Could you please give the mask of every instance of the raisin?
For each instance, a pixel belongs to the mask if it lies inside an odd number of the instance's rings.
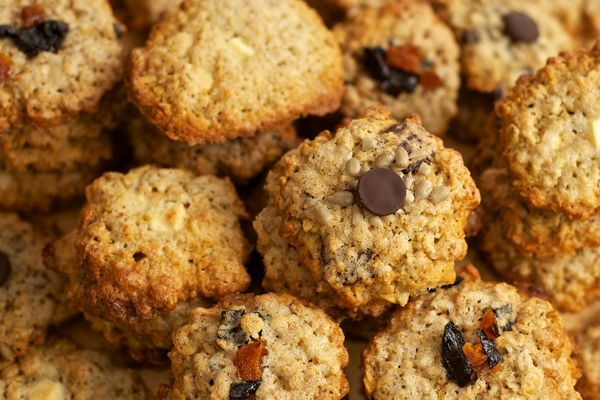
[[[38,4],[34,4],[29,6],[23,7],[21,11],[21,15],[22,25],[28,28],[40,23],[44,20],[44,10],[43,6]]]
[[[503,358],[496,348],[494,341],[489,339],[483,331],[478,329],[477,334],[480,339],[482,347],[484,352],[487,357],[488,364],[490,368],[493,368],[501,362],[502,362]]]
[[[387,63],[386,58],[386,51],[381,47],[374,47],[370,48],[364,48],[364,64],[367,69],[371,75],[375,78],[379,80],[383,80],[388,79],[391,75],[391,70]]]
[[[410,44],[406,44],[401,46],[394,46],[387,49],[386,56],[387,65],[401,70],[405,72],[417,74],[421,73],[421,66],[422,54],[418,48]]]
[[[231,384],[229,394],[229,400],[249,400],[253,399],[254,395],[260,386],[262,381],[258,380],[256,381],[251,381],[236,383]]]
[[[34,57],[43,51],[46,51],[55,53],[59,51],[69,30],[68,25],[62,21],[52,20],[48,20],[27,28],[18,29],[9,25],[0,25],[0,39],[5,38],[12,39],[15,45],[24,53],[29,57]]]
[[[467,386],[477,381],[478,376],[471,363],[463,351],[463,347],[465,343],[463,335],[459,328],[452,322],[448,322],[445,327],[443,336],[441,349],[443,366],[446,370],[448,378],[461,387]]]
[[[244,381],[256,381],[261,379],[262,375],[262,359],[267,353],[266,345],[265,341],[261,340],[241,347],[237,350],[234,360],[234,364],[237,369],[238,377]]]
[[[9,56],[3,53],[0,53],[0,83],[9,78],[11,65],[11,60]]]
[[[486,309],[484,316],[481,321],[480,326],[481,330],[485,333],[486,337],[491,340],[494,340],[500,336],[499,328],[498,328],[496,316],[495,312],[491,309]]]

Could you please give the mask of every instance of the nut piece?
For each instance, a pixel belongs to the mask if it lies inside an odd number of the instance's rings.
[[[245,55],[246,56],[253,56],[255,53],[254,49],[242,40],[242,39],[238,37],[234,37],[228,41],[229,45],[233,50],[234,50],[241,54]]]
[[[354,201],[354,196],[351,192],[345,191],[340,191],[335,193],[328,197],[328,200],[332,203],[343,207],[352,205]]]
[[[389,167],[389,166],[394,159],[394,155],[392,153],[388,152],[384,152],[377,157],[374,162],[375,167],[381,168],[385,168]]]
[[[376,143],[375,139],[368,137],[366,138],[364,138],[362,142],[362,150],[364,151],[368,151],[373,149],[376,147]]]
[[[430,201],[434,204],[437,204],[445,200],[449,197],[450,193],[450,189],[446,186],[439,186],[435,188],[434,188],[429,196]]]
[[[429,174],[432,170],[432,168],[429,164],[425,163],[423,163],[419,166],[418,173],[420,175],[425,176]]]
[[[353,177],[357,177],[360,175],[361,169],[360,161],[355,158],[351,158],[345,162],[345,169],[347,174]]]
[[[324,225],[328,224],[331,220],[332,216],[331,213],[327,207],[321,204],[320,204],[316,206],[315,206],[314,210],[317,221]]]
[[[430,194],[432,192],[433,186],[431,182],[427,180],[422,180],[418,182],[417,181],[415,188],[415,194],[414,192],[415,201],[419,201],[427,198]]]
[[[60,382],[47,379],[41,379],[33,384],[30,389],[28,399],[35,400],[64,400],[67,394],[64,386]]]
[[[405,148],[401,147],[400,147],[396,150],[395,157],[395,165],[399,168],[403,169],[409,166],[409,157],[408,153]]]
[[[241,347],[236,352],[234,360],[234,364],[237,369],[238,377],[243,381],[257,381],[261,379],[262,375],[262,359],[268,352],[266,348],[266,341],[260,340]]]

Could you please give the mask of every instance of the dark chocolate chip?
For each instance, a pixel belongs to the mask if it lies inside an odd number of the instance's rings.
[[[406,187],[404,182],[401,177],[391,170],[384,168],[374,168],[363,174],[358,183],[358,189],[359,199],[362,205],[369,211],[378,216],[383,216],[392,214],[404,206],[406,195]]]
[[[11,265],[10,261],[8,257],[5,253],[1,252],[0,253],[0,287],[2,287],[8,280],[10,276],[11,272]]]
[[[408,167],[403,170],[402,171],[404,175],[418,171],[422,163],[430,163],[431,161],[431,156],[428,156],[424,158],[423,159],[417,160],[410,164],[409,165]]]
[[[391,73],[391,69],[388,65],[386,59],[386,51],[381,47],[373,47],[369,48],[364,48],[364,65],[373,77],[379,80],[384,80],[390,77]]]
[[[231,400],[249,400],[253,398],[253,396],[261,385],[261,379],[256,381],[251,381],[236,383],[232,383],[230,387],[229,398]]]
[[[405,130],[407,126],[408,125],[404,122],[400,122],[389,127],[384,130],[383,133],[394,133],[398,134]]]
[[[502,355],[498,351],[495,346],[494,340],[489,339],[486,335],[483,330],[477,330],[477,334],[481,342],[484,352],[487,357],[488,365],[491,368],[493,368],[503,360]]]
[[[133,254],[133,257],[134,261],[138,262],[143,259],[147,257],[145,253],[141,252],[138,251]]]
[[[539,36],[539,30],[535,21],[529,15],[519,12],[512,12],[503,16],[504,32],[513,42],[533,43]]]
[[[17,28],[7,25],[0,25],[0,38],[10,38],[19,49],[29,57],[33,57],[43,51],[46,51],[55,53],[59,51],[69,30],[68,25],[62,21],[52,20],[47,20],[26,28]]]
[[[478,376],[470,361],[463,351],[463,347],[465,343],[464,337],[460,329],[452,322],[448,322],[445,327],[443,336],[441,349],[443,366],[446,370],[448,378],[461,387],[467,386],[477,381]]]

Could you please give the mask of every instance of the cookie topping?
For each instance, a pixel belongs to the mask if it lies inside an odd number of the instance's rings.
[[[532,18],[525,14],[520,12],[512,12],[503,16],[504,32],[513,42],[533,43],[532,42],[536,41],[539,36],[539,30],[537,24]]]
[[[42,22],[44,19],[44,9],[42,5],[34,4],[29,6],[23,7],[21,11],[21,15],[22,25],[27,28],[31,27]]]
[[[494,340],[488,338],[486,334],[483,330],[478,330],[477,334],[480,340],[482,348],[487,358],[488,365],[490,368],[494,368],[497,365],[503,360],[502,355],[498,351],[495,346]]]
[[[375,215],[382,216],[393,214],[404,206],[406,197],[406,187],[404,182],[401,177],[391,170],[384,168],[375,168],[366,172],[360,179],[358,183],[358,188],[359,200],[364,207]]]
[[[253,396],[261,385],[261,380],[251,381],[231,384],[230,388],[229,397],[230,400],[251,400],[255,397]]]
[[[499,328],[498,328],[496,316],[495,312],[491,309],[487,309],[481,321],[480,326],[481,330],[485,333],[486,337],[491,340],[494,340],[500,336]]]
[[[447,372],[448,378],[461,387],[467,386],[477,381],[478,376],[469,359],[462,350],[465,344],[464,337],[460,329],[452,322],[448,322],[445,327],[442,342],[442,363]]]
[[[439,76],[432,71],[426,71],[421,74],[421,83],[424,88],[432,90],[441,87],[443,84],[443,82]]]
[[[0,83],[7,79],[9,79],[8,78],[10,74],[11,60],[9,56],[3,53],[0,53]]]
[[[11,266],[10,261],[8,257],[5,253],[1,252],[0,253],[0,287],[1,287],[7,282],[11,272]]]
[[[406,44],[401,46],[393,46],[388,48],[386,54],[386,61],[389,66],[411,73],[418,74],[421,72],[421,61],[423,57],[419,49],[411,44]]]
[[[221,315],[221,323],[217,331],[217,337],[223,341],[229,342],[228,345],[238,346],[243,344],[247,341],[246,333],[241,329],[240,325],[241,317],[245,314],[244,310],[238,309],[229,310],[223,311]]]
[[[55,53],[59,51],[69,30],[68,25],[62,21],[52,20],[43,21],[30,27],[22,28],[17,28],[10,25],[0,25],[0,39],[11,39],[18,48],[29,57],[34,57],[43,51],[46,51]]]
[[[244,381],[257,381],[261,379],[262,375],[262,358],[267,354],[266,343],[262,339],[239,348],[235,355],[234,364],[237,369],[237,373],[239,378]]]

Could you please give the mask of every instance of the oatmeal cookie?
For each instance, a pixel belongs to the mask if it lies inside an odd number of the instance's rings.
[[[97,351],[80,349],[72,343],[64,339],[54,339],[46,345],[19,359],[17,363],[4,365],[0,369],[0,397],[7,400],[36,399],[51,400],[58,399],[103,400],[125,399],[130,400],[145,400],[150,398],[150,394],[138,373],[133,370],[115,365],[106,354]]]
[[[457,113],[456,104],[460,80],[459,49],[452,32],[435,14],[427,1],[399,0],[390,2],[378,8],[368,8],[335,27],[335,33],[344,55],[346,89],[341,110],[348,117],[358,117],[373,105],[382,104],[389,108],[396,118],[403,118],[412,113],[420,114],[424,127],[437,135],[445,133],[449,120]]]
[[[42,343],[46,336],[46,331],[49,326],[59,324],[75,314],[74,308],[69,307],[63,296],[65,284],[55,273],[46,269],[43,264],[41,254],[43,246],[52,238],[35,230],[33,226],[13,214],[0,213],[0,360],[11,360],[28,352],[32,346]]]
[[[527,297],[509,284],[471,281],[417,297],[395,313],[388,327],[376,335],[363,353],[364,381],[366,392],[370,399],[412,399],[439,398],[464,400],[485,398],[504,399],[581,399],[574,387],[579,374],[572,356],[572,345],[558,312],[545,300]]]
[[[112,13],[107,0],[37,0],[34,5],[30,0],[2,0],[0,8],[0,87],[0,129],[30,123],[46,127],[60,124],[82,113],[90,113],[96,111],[101,98],[108,91],[123,77],[124,52],[118,31],[122,29]]]
[[[228,298],[213,308],[198,308],[192,312],[187,323],[174,334],[174,349],[170,353],[174,381],[172,392],[172,399],[189,399],[206,398],[227,400],[249,398],[262,399],[327,400],[342,399],[350,388],[343,369],[348,364],[348,354],[343,345],[344,333],[323,311],[305,305],[289,295],[266,294],[258,296],[247,295]]]
[[[45,262],[51,267],[67,277],[69,290],[67,294],[82,310],[104,319],[131,325],[153,318],[160,312],[173,310],[178,303],[203,298],[218,298],[223,295],[245,290],[250,280],[244,266],[250,247],[240,228],[240,220],[248,216],[231,183],[227,180],[208,175],[197,177],[185,170],[165,169],[147,166],[132,170],[126,174],[107,173],[92,183],[86,190],[87,202],[83,209],[78,228],[47,248]],[[60,253],[72,251],[73,241],[77,252],[75,265],[61,261]]]
[[[275,165],[267,180],[268,205],[254,222],[271,228],[257,231],[272,235],[280,235],[294,248],[302,265],[310,271],[318,291],[331,289],[349,312],[355,312],[368,305],[384,302],[403,305],[411,294],[431,287],[454,282],[454,261],[465,256],[466,250],[464,231],[469,213],[479,204],[479,193],[459,153],[444,147],[442,141],[426,131],[416,116],[399,122],[383,109],[373,109],[365,118],[352,121],[333,136],[325,133],[289,152]],[[259,250],[268,248],[264,243],[278,240],[259,237]],[[266,269],[280,267],[267,264]]]
[[[578,353],[580,366],[582,370],[582,377],[576,386],[578,390],[586,400],[596,400],[600,399],[600,323],[597,322],[587,327],[585,331],[578,335],[577,342],[579,349]]]
[[[499,133],[499,150],[507,161],[513,180],[512,184],[516,191],[534,207],[547,208],[581,218],[600,212],[600,108],[598,104],[600,97],[600,45],[596,45],[592,50],[573,53],[565,53],[548,61],[547,65],[534,76],[521,78],[512,91],[497,107],[502,123]]]
[[[312,114],[322,115],[335,110],[339,105],[343,89],[343,76],[341,54],[333,36],[326,28],[316,13],[300,0],[208,0],[203,2],[185,1],[174,14],[157,24],[144,48],[133,50],[128,78],[130,96],[146,116],[172,139],[197,144],[204,142],[221,142],[227,139],[276,129],[303,115]]]

